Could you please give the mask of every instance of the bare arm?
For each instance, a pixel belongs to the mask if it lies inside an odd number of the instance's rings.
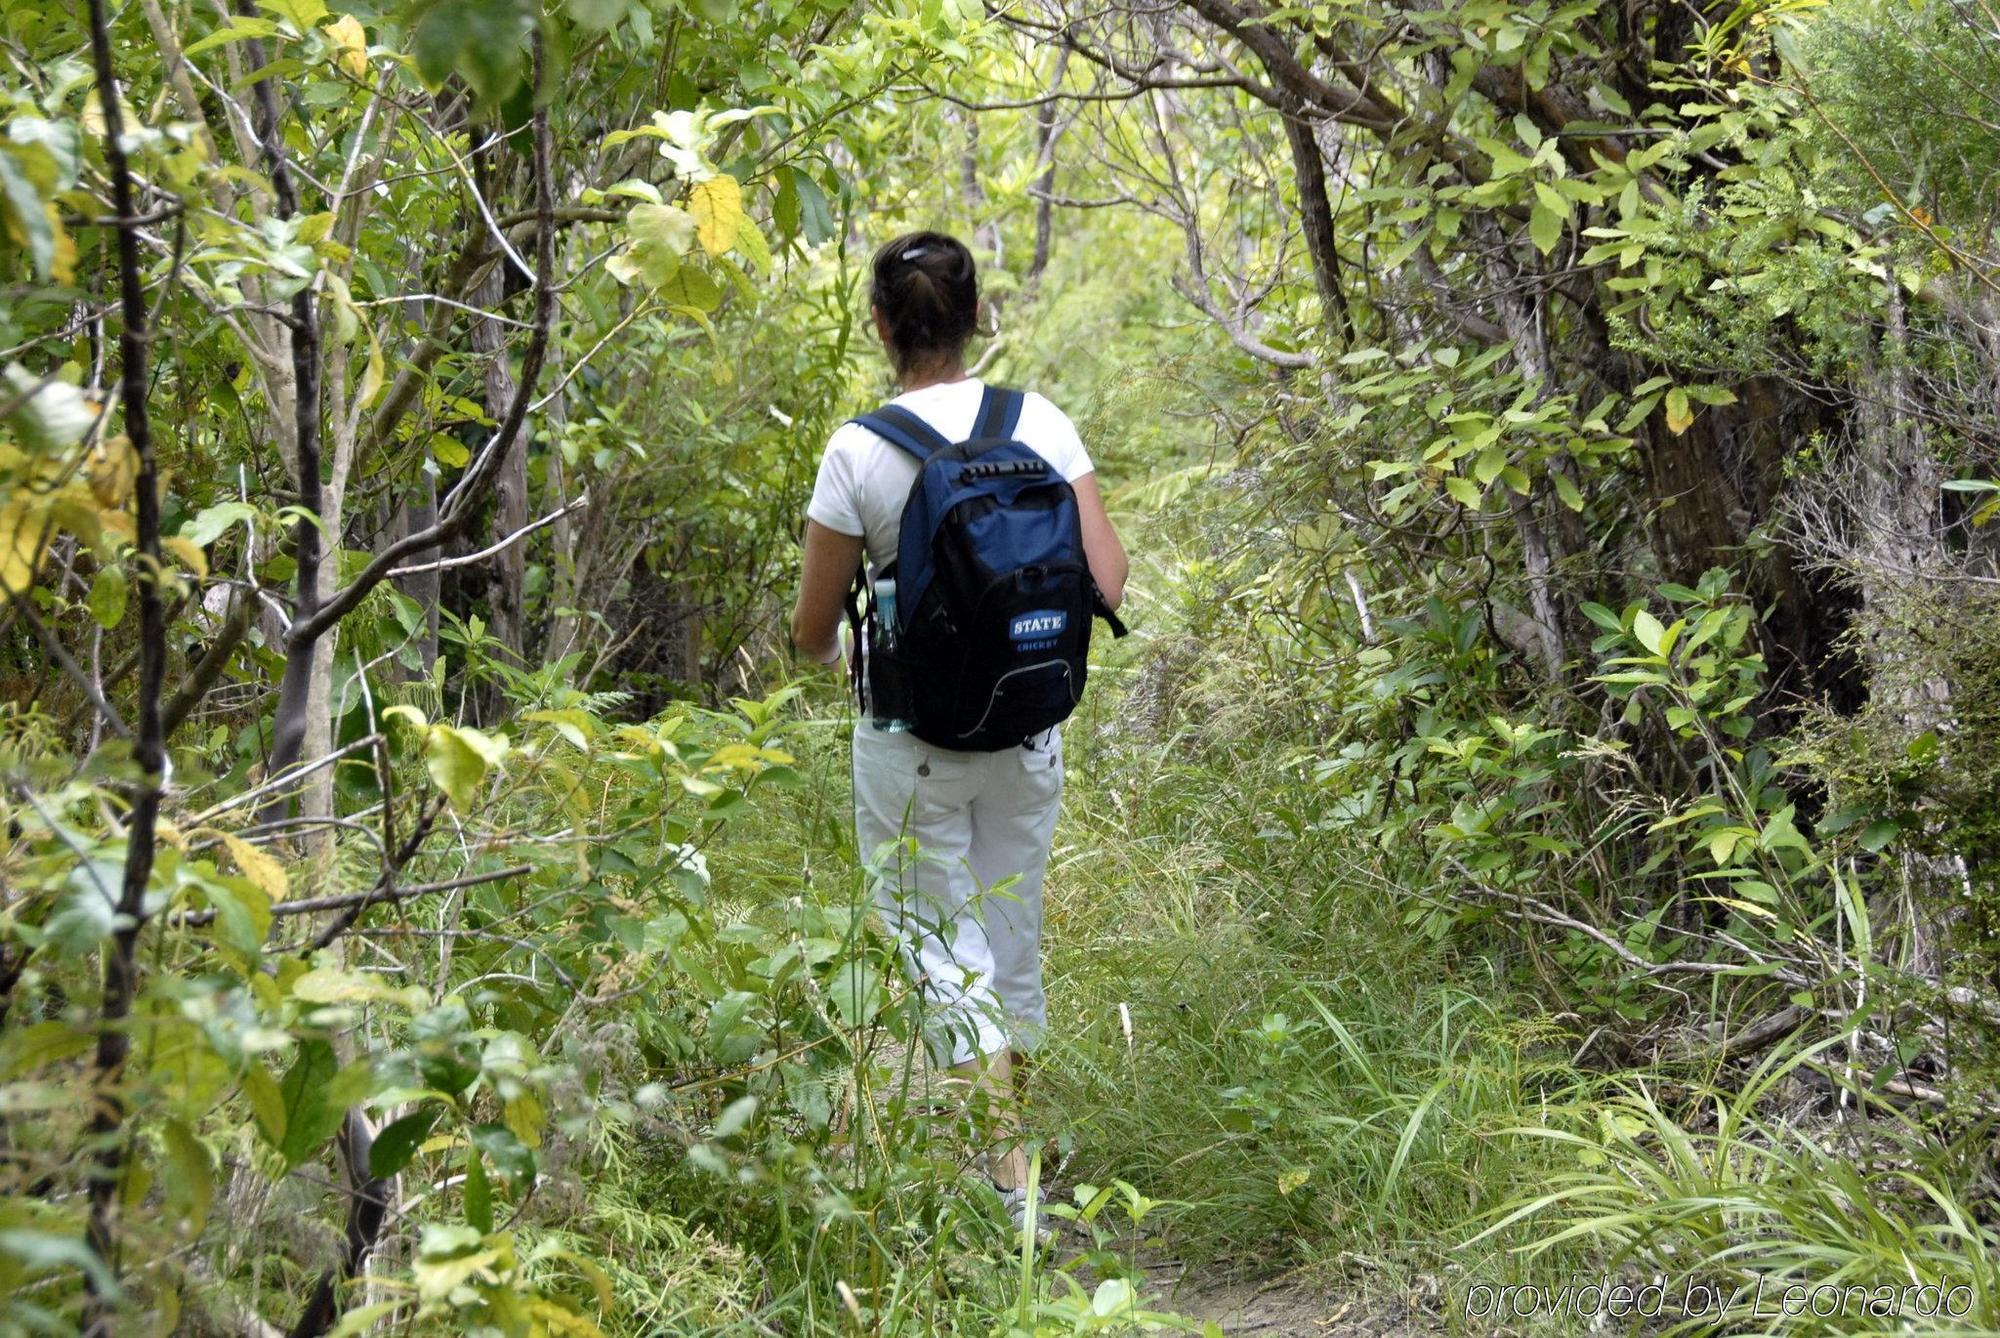
[[[790,621],[791,641],[800,654],[815,663],[834,663],[839,653],[837,636],[846,593],[863,558],[863,538],[843,534],[809,519],[806,528],[801,586]]]
[[[1129,571],[1129,559],[1108,516],[1093,472],[1073,480],[1072,485],[1078,501],[1087,564],[1108,605],[1115,611],[1122,603],[1124,588]]]

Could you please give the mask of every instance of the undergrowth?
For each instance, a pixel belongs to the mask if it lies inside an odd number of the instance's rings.
[[[582,1202],[525,1228],[542,1240],[595,1241],[614,1307],[606,1331],[636,1334],[1038,1332],[1197,1327],[1172,1312],[1232,1278],[1271,1279],[1466,1332],[1585,1333],[1605,1319],[1573,1304],[1579,1285],[1656,1285],[1670,1303],[1713,1292],[1714,1312],[1632,1312],[1613,1327],[1684,1332],[1974,1332],[2000,1318],[1981,1134],[1918,1110],[1899,1112],[1827,1061],[1825,1043],[1784,1042],[1753,1071],[1705,1063],[1608,1064],[1594,1034],[1617,1017],[1551,997],[1520,925],[1486,916],[1431,933],[1432,864],[1414,843],[1368,838],[1338,787],[1311,785],[1313,705],[1250,638],[1217,633],[1186,598],[1215,573],[1163,567],[1141,582],[1176,595],[1151,601],[1154,637],[1101,655],[1097,691],[1067,729],[1067,793],[1049,876],[1045,937],[1051,1037],[1033,1061],[1030,1098],[1043,1211],[1064,1220],[1062,1242],[1049,1256],[1020,1256],[977,1172],[963,1095],[938,1082],[879,1019],[852,1032],[852,1052],[811,1089],[719,1080],[702,1129],[645,1094],[672,1076],[637,1053],[606,1046],[603,1090],[629,1094],[580,1152]],[[718,917],[851,927],[865,894],[847,812],[847,711],[823,684],[789,739],[801,779],[711,849]],[[1785,1310],[1785,1287],[1956,1286],[1957,1311],[1909,1328],[1912,1312]],[[740,1091],[774,1103],[753,1142],[726,1136]],[[901,988],[884,944],[873,942],[883,977]]]

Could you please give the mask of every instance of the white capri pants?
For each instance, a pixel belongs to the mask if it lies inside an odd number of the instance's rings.
[[[852,753],[858,853],[872,867],[875,902],[902,948],[906,967],[932,1009],[925,1030],[932,1055],[940,1063],[957,1064],[1010,1047],[1026,1052],[1036,1046],[1047,1023],[1040,957],[1044,881],[1064,778],[1060,728],[1052,728],[1022,745],[990,754],[936,748],[905,732],[880,731],[864,718],[855,725]]]

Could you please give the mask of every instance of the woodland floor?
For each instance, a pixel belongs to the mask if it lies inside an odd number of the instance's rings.
[[[1163,1260],[1146,1266],[1156,1304],[1198,1322],[1213,1321],[1228,1335],[1307,1335],[1319,1338],[1409,1338],[1446,1332],[1443,1321],[1426,1309],[1420,1297],[1407,1301],[1371,1295],[1366,1285],[1350,1290],[1284,1276],[1262,1279],[1234,1279],[1190,1273],[1173,1261]]]

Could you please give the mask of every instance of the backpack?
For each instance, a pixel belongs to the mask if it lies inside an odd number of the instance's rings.
[[[916,414],[893,404],[853,420],[915,458],[920,467],[903,509],[897,556],[875,574],[897,582],[893,612],[886,624],[860,572],[847,606],[862,652],[855,676],[882,703],[885,684],[897,684],[895,709],[918,739],[945,749],[991,752],[1013,747],[1069,717],[1084,691],[1093,616],[1104,616],[1116,637],[1127,631],[1109,608],[1087,568],[1078,503],[1070,483],[1038,453],[1013,437],[1023,402],[1022,392],[988,386],[968,440],[952,444]],[[866,630],[855,598],[865,590],[871,596]]]

